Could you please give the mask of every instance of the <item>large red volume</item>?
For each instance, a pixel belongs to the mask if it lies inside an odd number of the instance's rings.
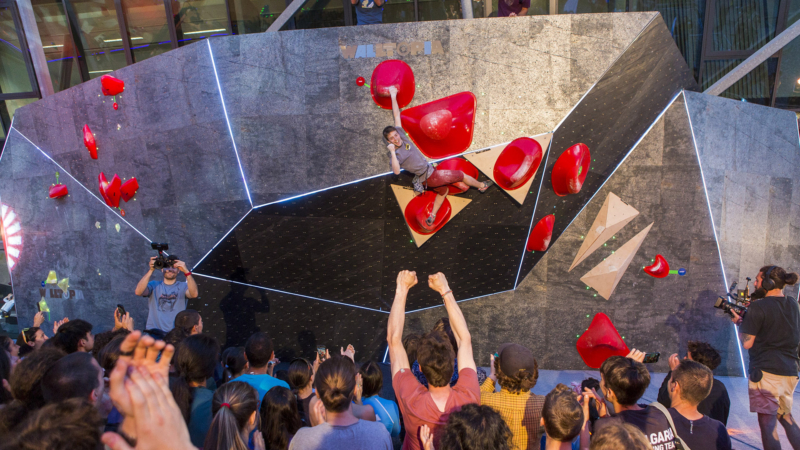
[[[68,195],[68,189],[66,185],[61,184],[52,185],[49,189],[49,197],[54,199],[62,197]]]
[[[109,200],[106,193],[106,189],[108,185],[108,182],[103,172],[101,172],[98,177],[99,187],[99,191],[101,195],[106,203],[106,204],[110,204]]]
[[[656,278],[663,278],[669,275],[669,265],[665,258],[662,255],[658,254],[655,256],[655,260],[653,264],[644,268],[644,270],[647,274]]]
[[[477,180],[479,173],[478,169],[470,162],[462,158],[452,158],[441,162],[436,166],[437,170],[458,170],[471,177]],[[448,186],[449,192],[451,194],[456,194],[466,192],[470,187],[463,182],[458,182]]]
[[[121,180],[116,173],[110,182],[107,181],[105,175],[101,172],[99,176],[99,189],[107,205],[113,208],[117,208],[119,205],[121,194],[120,190],[121,184]]]
[[[526,137],[522,137],[514,140],[505,147],[499,156],[495,163],[493,173],[495,180],[499,186],[505,190],[514,190],[524,185],[535,173],[541,162],[543,154],[541,146],[538,141]]]
[[[124,91],[124,81],[116,78],[110,75],[102,75],[101,80],[102,93],[106,96],[113,96],[118,94]]]
[[[553,188],[556,195],[562,196],[579,193],[588,173],[591,160],[589,148],[584,144],[580,143],[574,145],[561,154],[552,169],[551,178]]]
[[[437,159],[462,153],[467,150],[471,144],[473,137],[476,106],[476,96],[470,92],[462,92],[444,98],[410,108],[401,112],[401,121],[404,129],[426,157]]]
[[[87,123],[83,129],[83,137],[84,143],[86,147],[89,152],[92,159],[98,159],[97,150],[97,145],[94,137]]]
[[[122,184],[120,189],[121,193],[122,199],[126,202],[130,201],[135,195],[139,187],[138,182],[135,177],[133,177]]]
[[[577,342],[576,347],[578,352],[586,365],[591,368],[598,369],[606,359],[612,356],[625,356],[629,353],[629,349],[619,334],[609,318],[603,313],[598,313],[594,317],[587,331],[581,335]]]
[[[415,81],[412,69],[405,62],[398,60],[387,60],[380,63],[373,71],[371,79],[370,88],[371,94],[376,104],[385,109],[392,109],[392,105],[389,90],[389,86],[394,86],[398,89],[397,98],[398,105],[401,109],[410,104],[413,99],[415,91]]]
[[[404,213],[405,218],[408,224],[416,233],[425,235],[434,233],[443,227],[449,219],[451,214],[451,206],[448,200],[445,199],[437,214],[436,218],[432,227],[427,227],[426,220],[430,215],[436,195],[434,191],[426,191],[426,192],[413,198],[406,207]]]
[[[548,249],[551,240],[555,217],[552,213],[542,218],[531,231],[526,246],[526,251],[544,251]]]

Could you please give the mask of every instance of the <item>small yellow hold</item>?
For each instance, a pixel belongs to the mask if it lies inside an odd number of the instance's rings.
[[[95,227],[98,229],[102,228],[101,227],[101,225],[99,221],[95,223]]]
[[[116,231],[119,233],[121,228],[119,224],[117,223],[115,226]]]
[[[48,284],[56,284],[58,280],[57,279],[57,275],[55,270],[50,270],[46,280],[45,283]]]

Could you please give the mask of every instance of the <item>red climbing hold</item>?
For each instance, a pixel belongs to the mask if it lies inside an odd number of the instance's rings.
[[[98,159],[97,150],[97,145],[94,137],[87,123],[83,129],[83,140],[86,147],[89,152],[92,159]]]
[[[452,158],[441,162],[436,166],[437,170],[454,170],[461,171],[465,174],[475,179],[477,179],[479,175],[478,169],[470,162],[462,158]],[[458,182],[448,186],[449,190],[449,194],[457,194],[465,192],[469,189],[469,186],[462,182]]]
[[[644,268],[644,270],[647,274],[656,278],[663,278],[669,276],[669,265],[665,258],[662,255],[658,254],[655,256],[655,260],[653,264]]]
[[[413,198],[406,207],[404,213],[406,221],[413,231],[420,234],[426,235],[435,233],[445,225],[449,219],[451,214],[451,205],[446,198],[437,213],[433,226],[429,227],[426,222],[431,213],[436,195],[434,191],[428,191]]]
[[[107,181],[105,175],[101,172],[99,176],[99,185],[100,191],[107,205],[113,208],[118,208],[121,194],[120,192],[121,180],[116,173],[110,182]]]
[[[394,86],[398,89],[397,98],[398,106],[402,108],[406,107],[413,99],[415,91],[415,81],[412,69],[405,62],[398,60],[387,60],[382,62],[373,70],[370,87],[372,96],[376,104],[385,109],[392,109],[391,97],[389,91],[389,86]]]
[[[585,144],[579,143],[574,145],[561,154],[553,167],[551,175],[552,186],[556,195],[561,196],[578,193],[581,189],[589,170],[591,160],[589,148]]]
[[[401,120],[404,129],[425,156],[436,159],[452,156],[466,151],[472,143],[476,108],[476,96],[470,92],[462,92],[444,98],[410,108],[401,112]]]
[[[577,342],[576,347],[578,352],[586,365],[591,368],[598,369],[606,359],[612,356],[625,356],[629,353],[629,349],[608,317],[603,313],[598,313],[594,317],[587,331],[581,335]]]
[[[546,251],[550,244],[552,237],[552,233],[554,225],[555,216],[551,214],[540,219],[531,231],[526,246],[526,251]]]
[[[122,198],[126,202],[132,199],[135,195],[139,187],[138,182],[135,177],[133,177],[126,181],[122,185],[120,189]]]
[[[101,77],[101,83],[102,93],[106,96],[113,96],[118,94],[124,91],[124,81],[107,74]]]
[[[68,189],[66,185],[60,184],[54,184],[49,189],[49,197],[53,199],[63,197],[68,195]]]
[[[120,213],[122,217],[125,217],[126,215],[126,213],[124,209],[120,208]]]
[[[366,82],[365,78],[363,77],[359,77],[356,79],[356,83],[359,87],[364,85]]]
[[[495,180],[499,186],[505,190],[514,190],[526,184],[538,169],[542,159],[543,154],[541,146],[538,141],[527,137],[523,137],[514,140],[506,146],[498,157],[495,163],[493,173]]]
[[[118,103],[116,102],[114,102],[113,105],[112,104],[114,110],[118,110]]]

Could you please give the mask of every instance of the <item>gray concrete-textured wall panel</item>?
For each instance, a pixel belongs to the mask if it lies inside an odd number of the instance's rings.
[[[575,348],[578,336],[584,332],[597,312],[604,312],[609,316],[630,347],[648,351],[661,351],[662,359],[651,367],[656,371],[668,371],[666,355],[685,351],[687,340],[704,340],[715,346],[724,357],[717,374],[740,376],[742,371],[733,328],[728,318],[712,308],[716,295],[725,289],[718,253],[683,98],[679,96],[587,206],[514,291],[461,303],[474,341],[476,357],[480,365],[488,364],[490,355],[502,342],[518,342],[533,349],[542,369],[586,369]],[[641,212],[637,217],[571,272],[567,272],[588,230],[610,191]],[[580,277],[652,222],[653,226],[610,299],[604,300],[580,281]],[[688,275],[654,279],[641,270],[658,253],[664,255],[672,268],[687,268]],[[441,307],[408,315],[406,332],[422,332],[430,328],[445,312]],[[459,287],[450,285],[457,294]]]
[[[598,14],[583,16],[540,16],[464,21],[424,22],[269,33],[232,37],[210,41],[234,134],[254,203],[258,205],[389,171],[389,166],[379,131],[392,121],[390,112],[375,106],[367,87],[356,87],[355,80],[359,75],[369,80],[375,66],[390,57],[343,58],[340,46],[349,46],[419,41],[440,41],[445,54],[395,56],[412,66],[417,86],[411,107],[464,91],[472,91],[479,99],[472,150],[517,138],[550,131],[645,27],[657,13],[634,13],[622,15]]]
[[[791,271],[800,271],[800,190],[796,175],[800,162],[800,141],[798,137],[797,118],[793,112],[776,109],[699,93],[686,92],[687,105],[701,162],[728,283],[738,281],[743,289],[746,276],[754,279],[760,267],[769,264],[777,264]],[[796,295],[797,287],[791,289],[792,295]]]

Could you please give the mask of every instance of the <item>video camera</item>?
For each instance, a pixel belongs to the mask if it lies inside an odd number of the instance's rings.
[[[178,256],[173,255],[166,256],[163,252],[169,249],[168,243],[156,243],[151,243],[151,248],[158,251],[159,255],[155,260],[153,264],[153,269],[160,270],[166,268],[171,268],[175,265],[173,264],[178,260]]]
[[[749,286],[746,286],[744,292],[732,293],[736,290],[737,282],[734,282],[731,286],[726,296],[719,296],[714,305],[714,307],[723,311],[731,317],[733,317],[734,312],[743,319],[746,314],[750,299],[747,295],[749,292]],[[727,301],[729,297],[734,301]],[[747,278],[749,283],[750,278]]]

